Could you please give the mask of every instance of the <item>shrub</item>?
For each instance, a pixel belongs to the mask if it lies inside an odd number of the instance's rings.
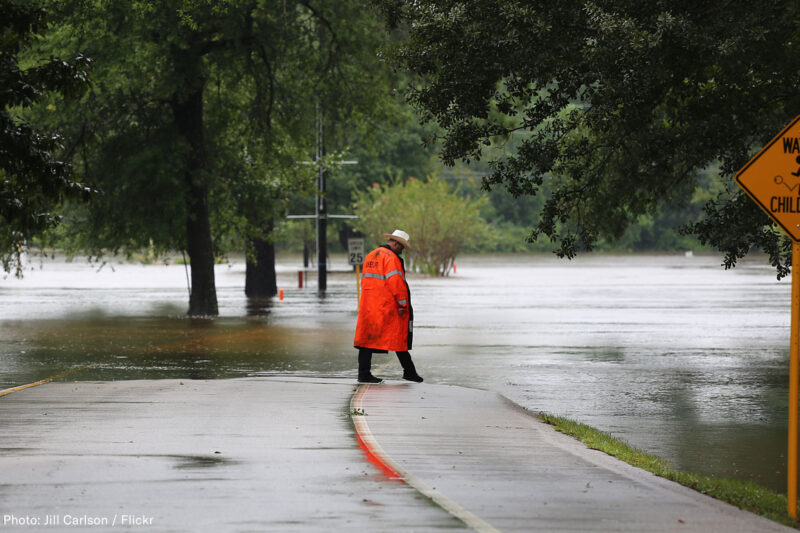
[[[479,210],[488,200],[484,197],[474,199],[460,196],[450,191],[446,182],[432,176],[427,182],[410,178],[406,182],[382,186],[376,183],[372,189],[357,194],[355,212],[360,218],[353,221],[353,227],[378,243],[386,241],[383,235],[399,228],[409,233],[411,249],[407,252],[414,269],[433,275],[445,276],[449,274],[456,256],[470,242],[474,244],[486,241],[488,234],[488,224],[480,217]]]

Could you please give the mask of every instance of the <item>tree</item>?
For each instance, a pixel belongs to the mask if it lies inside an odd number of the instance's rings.
[[[46,12],[39,6],[2,0],[0,4],[0,93],[0,260],[6,273],[16,268],[17,275],[21,275],[22,262],[21,254],[27,240],[42,231],[57,225],[61,218],[56,211],[58,204],[67,197],[85,197],[92,191],[72,178],[68,163],[57,155],[62,140],[59,135],[37,129],[24,119],[23,113],[49,92],[56,92],[66,97],[76,97],[87,87],[89,60],[79,54],[70,62],[54,58],[23,67],[20,63],[20,55],[33,39],[47,29]]]
[[[248,247],[248,267],[271,269],[273,283],[249,272],[248,294],[274,290],[274,264],[270,264],[269,243],[272,220],[284,210],[283,200],[294,190],[307,188],[307,174],[298,165],[313,144],[313,127],[317,105],[329,106],[332,121],[366,112],[382,101],[383,85],[375,83],[382,74],[361,68],[360,60],[375,62],[374,44],[381,34],[370,31],[379,23],[360,3],[294,1],[290,2],[185,0],[171,3],[144,1],[129,5],[112,2],[74,0],[52,4],[64,20],[59,32],[45,44],[52,49],[80,49],[95,59],[96,82],[92,93],[71,109],[55,101],[58,119],[72,127],[71,135],[79,145],[77,168],[104,192],[89,208],[83,222],[72,226],[78,245],[96,253],[135,250],[150,246],[157,250],[186,249],[191,262],[192,276],[189,315],[217,315],[214,260],[231,246]]]
[[[365,162],[358,154],[368,147],[379,143],[378,139],[388,122],[397,123],[394,119],[399,102],[391,93],[393,77],[389,68],[378,59],[378,51],[387,36],[377,15],[366,3],[352,2],[321,1],[315,3],[301,2],[309,15],[306,25],[317,55],[306,53],[303,66],[298,64],[294,77],[305,69],[304,86],[287,95],[287,99],[303,103],[315,113],[305,121],[305,132],[316,134],[315,121],[319,120],[322,128],[321,147],[313,143],[302,159],[316,159],[316,149],[320,148],[324,156],[314,167],[305,166],[316,174],[321,169],[326,173],[327,189],[324,196],[330,214],[335,214],[349,204],[351,185],[336,179],[342,175],[339,162],[343,156],[351,160],[354,155],[360,160],[359,167]],[[289,200],[290,193],[296,193],[291,203],[298,213],[313,213],[315,209],[311,194],[318,192],[304,179],[304,187],[284,191],[283,200]],[[274,243],[262,241],[256,249],[274,256]],[[256,273],[257,269],[248,264],[248,279],[265,278]],[[276,291],[274,284],[274,266],[271,267],[272,281],[271,291]],[[268,244],[270,251],[263,250]],[[258,271],[263,271],[259,262]]]
[[[365,127],[357,128],[343,140],[349,147],[344,155],[347,160],[356,160],[358,164],[340,165],[329,173],[328,199],[330,213],[350,214],[353,201],[358,193],[371,189],[374,183],[387,184],[399,182],[409,177],[422,177],[432,174],[434,169],[433,147],[423,145],[427,134],[407,105],[399,105],[399,100],[393,99],[390,105],[384,105],[384,116],[378,121],[372,121]],[[352,236],[352,229],[350,225],[340,223],[338,232],[340,245],[346,250],[348,238]]]
[[[84,246],[99,254],[109,247],[112,251],[138,249],[151,245],[157,250],[180,249],[187,251],[191,265],[190,315],[214,315],[218,313],[214,276],[215,252],[212,239],[212,191],[217,184],[213,170],[212,139],[207,138],[208,82],[212,70],[227,52],[244,45],[246,24],[240,11],[214,7],[209,2],[180,2],[170,7],[156,2],[140,2],[132,6],[111,2],[76,2],[53,3],[52,8],[59,15],[61,25],[43,47],[80,50],[94,59],[96,77],[92,92],[76,107],[54,102],[59,112],[55,117],[71,128],[83,176],[103,192],[89,207],[84,226],[78,228]]]
[[[405,30],[408,38],[390,54],[395,63],[418,76],[421,84],[408,95],[425,119],[437,122],[444,130],[441,154],[444,163],[482,158],[485,147],[520,130],[528,135],[515,151],[492,161],[492,173],[483,181],[486,189],[503,183],[514,195],[536,195],[545,184],[553,191],[541,211],[532,236],[544,235],[558,243],[558,255],[571,257],[580,249],[591,249],[600,237],[615,239],[640,215],[655,215],[667,204],[688,200],[703,169],[717,163],[728,178],[800,110],[797,74],[800,70],[798,4],[788,0],[754,4],[740,0],[721,2],[685,2],[670,0],[643,3],[630,0],[545,2],[436,0],[422,1],[386,0],[381,4],[390,26]],[[704,219],[686,229],[724,252],[726,267],[732,265],[754,245],[766,250],[780,277],[788,271],[790,249],[768,219],[733,186],[728,192],[706,205]]]
[[[399,228],[409,233],[411,246],[408,255],[415,268],[432,275],[445,276],[449,274],[455,258],[470,240],[479,242],[486,237],[488,227],[479,214],[481,206],[487,202],[485,198],[475,199],[463,198],[451,192],[445,182],[434,177],[426,181],[410,178],[406,181],[384,186],[377,184],[372,188],[357,194],[355,211],[359,218],[352,223],[355,228],[367,235],[375,242],[382,242],[384,234]]]

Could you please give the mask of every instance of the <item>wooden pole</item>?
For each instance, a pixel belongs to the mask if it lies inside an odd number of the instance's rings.
[[[317,239],[318,288],[318,293],[324,293],[327,288],[327,211],[326,188],[326,171],[321,165],[318,170],[318,175],[316,207]],[[317,102],[317,150],[316,161],[319,163],[326,154],[325,149],[323,133],[323,129],[324,113],[318,99]]]
[[[357,311],[360,306],[360,276],[361,278],[360,271],[360,266],[358,263],[356,266],[356,274],[357,296]]]

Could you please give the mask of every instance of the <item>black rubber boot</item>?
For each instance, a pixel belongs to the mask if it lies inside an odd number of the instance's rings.
[[[372,353],[370,350],[360,349],[358,355],[359,370],[358,375],[358,383],[370,383],[374,384],[383,382],[381,379],[376,377],[371,374],[371,367]]]
[[[417,373],[409,352],[405,351],[406,352],[396,352],[401,365],[404,371],[403,379],[419,383],[423,382],[423,378]]]

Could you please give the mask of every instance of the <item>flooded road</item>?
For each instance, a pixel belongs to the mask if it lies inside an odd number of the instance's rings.
[[[608,432],[683,469],[751,480],[785,492],[790,281],[776,282],[773,270],[759,258],[747,261],[732,271],[722,271],[719,256],[626,256],[586,255],[568,263],[546,255],[460,258],[456,276],[443,279],[409,275],[415,312],[415,362],[426,381],[496,390],[528,408],[572,418]],[[276,374],[355,377],[356,354],[351,345],[356,313],[355,274],[345,272],[344,259],[335,257],[326,297],[317,297],[313,273],[309,289],[297,289],[298,258],[279,259],[279,285],[286,291],[284,301],[250,302],[243,296],[244,266],[240,259],[216,268],[221,317],[211,320],[184,318],[188,300],[184,266],[117,264],[99,268],[78,260],[34,260],[24,279],[0,279],[0,389],[31,382],[74,368],[83,368],[63,379],[92,381],[149,378],[214,378]],[[373,367],[392,361],[382,377],[400,378],[401,369],[392,356],[377,356]]]

